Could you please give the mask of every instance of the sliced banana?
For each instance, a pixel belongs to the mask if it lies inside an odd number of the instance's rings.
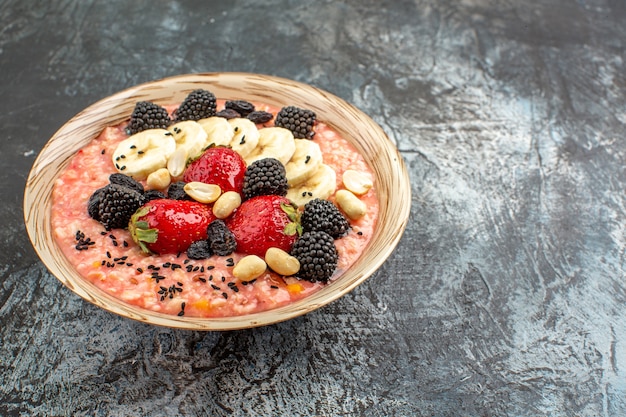
[[[330,166],[321,163],[311,177],[301,184],[294,187],[290,187],[287,193],[287,198],[289,199],[299,206],[304,206],[306,203],[315,198],[326,199],[330,197],[336,190],[336,173]],[[308,139],[303,139],[308,141]]]
[[[170,125],[167,129],[171,132],[176,142],[177,149],[185,149],[188,158],[196,158],[208,144],[207,142],[208,136],[203,127],[198,123],[191,120],[187,120]]]
[[[311,140],[307,139],[295,139],[295,151],[287,164],[285,164],[286,176],[290,187],[298,186],[303,183],[315,173],[323,161],[322,153],[318,144]]]
[[[167,161],[170,156],[176,149],[176,142],[171,133],[165,129],[148,129],[133,135],[119,143],[112,156],[113,163],[118,172],[128,175],[138,180],[145,180],[149,174],[159,169],[166,167]]]
[[[258,144],[260,134],[255,124],[247,118],[234,118],[227,121],[229,122],[234,133],[229,145],[240,155],[245,158],[255,149]]]
[[[228,122],[225,118],[215,116],[199,120],[197,123],[200,124],[207,134],[207,144],[213,144],[217,146],[224,146],[229,145],[234,135],[233,127]]]
[[[259,129],[259,140],[257,146],[244,158],[248,166],[256,160],[270,157],[279,160],[283,165],[287,164],[293,155],[296,149],[295,140],[292,132],[287,129],[280,127],[268,127]]]

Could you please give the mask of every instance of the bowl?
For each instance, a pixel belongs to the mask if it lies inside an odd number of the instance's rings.
[[[272,324],[293,318],[315,310],[345,295],[372,275],[395,249],[407,224],[410,210],[411,192],[407,169],[399,152],[380,127],[368,116],[347,102],[327,92],[299,82],[272,76],[243,73],[202,73],[170,77],[129,88],[99,101],[82,111],[62,126],[46,144],[34,162],[25,187],[24,204],[25,224],[33,246],[41,260],[53,275],[69,289],[87,301],[118,315],[150,324],[182,329],[216,331],[242,329]],[[220,99],[240,99],[265,103],[278,107],[293,105],[313,110],[319,119],[336,130],[358,149],[374,172],[380,206],[378,221],[372,239],[358,260],[342,275],[319,291],[289,305],[259,313],[223,318],[178,317],[151,311],[128,304],[106,293],[79,275],[55,243],[50,222],[51,199],[54,182],[76,152],[100,134],[106,126],[116,125],[129,118],[137,101],[145,100],[165,104],[181,102],[189,92],[199,88],[210,90]]]

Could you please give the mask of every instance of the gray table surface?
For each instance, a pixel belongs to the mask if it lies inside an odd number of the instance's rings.
[[[626,2],[613,0],[523,2],[515,0],[291,1],[65,1],[5,0],[0,3],[1,178],[0,279],[0,416],[276,416],[626,416],[626,224],[624,127],[626,123]],[[32,163],[48,139],[67,120],[93,102],[132,85],[179,73],[238,71],[276,75],[314,85],[350,101],[380,124],[401,152],[409,169],[413,195],[410,223],[395,252],[375,275],[348,295],[315,312],[284,323],[243,331],[202,333],[154,327],[110,314],[80,299],[53,277],[38,259],[25,232],[22,207],[23,188]]]

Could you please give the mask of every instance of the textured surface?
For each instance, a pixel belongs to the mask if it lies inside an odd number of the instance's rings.
[[[0,415],[17,416],[304,415],[428,416],[432,415],[617,416],[626,414],[625,226],[626,146],[622,138],[626,121],[625,6],[620,1],[536,2],[469,0],[302,2],[279,0],[218,2],[182,1],[122,2],[6,0],[0,4],[0,48],[2,148],[0,258]],[[38,260],[25,233],[21,208],[23,184],[37,153],[57,128],[87,105],[128,86],[169,75],[208,71],[244,71],[277,75],[318,86],[348,100],[373,117],[397,144],[410,168],[413,194],[411,222],[395,253],[374,276],[349,295],[314,313],[270,327],[226,333],[198,333],[153,327],[114,316],[80,300],[50,275]]]

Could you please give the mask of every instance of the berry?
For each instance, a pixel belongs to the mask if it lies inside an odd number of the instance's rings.
[[[224,221],[218,219],[209,224],[207,232],[207,241],[208,241],[210,250],[214,253],[220,256],[225,256],[230,254],[236,250],[236,242],[235,237],[231,231],[227,227]]]
[[[330,201],[316,198],[305,204],[303,212],[301,216],[301,223],[304,232],[315,231],[324,231],[336,239],[346,234],[350,228],[350,224],[346,218],[336,206]]]
[[[296,209],[287,198],[275,195],[266,195],[264,196],[257,196],[245,201],[241,205],[227,221],[227,225],[235,237],[237,245],[237,252],[264,257],[268,247],[276,247],[289,252],[301,229],[298,222]]]
[[[126,228],[132,215],[143,203],[143,196],[135,190],[123,186],[118,184],[109,184],[93,193],[92,198],[88,204],[88,210],[90,215],[95,212],[95,216],[91,216],[103,224],[106,230],[121,228]]]
[[[175,119],[178,121],[193,120],[195,121],[213,116],[216,114],[216,98],[214,94],[206,90],[199,89],[193,91],[188,95],[175,112]]]
[[[285,128],[291,131],[295,138],[306,139],[312,139],[315,133],[313,129],[316,121],[316,116],[313,111],[292,106],[288,106],[282,108],[276,116],[274,124],[277,126]]]
[[[186,252],[187,253],[187,257],[191,259],[198,260],[209,258],[213,253],[211,250],[209,242],[206,240],[200,240],[192,243],[189,247]]]
[[[246,116],[246,117],[254,123],[257,124],[261,124],[269,122],[273,117],[274,117],[272,113],[264,111],[254,111],[250,113]]]
[[[290,254],[297,258],[300,263],[300,269],[296,277],[313,282],[327,282],[332,276],[337,266],[338,260],[338,252],[334,243],[334,238],[327,233],[322,231],[304,232],[294,244]]]
[[[154,103],[146,101],[141,101],[136,103],[135,107],[131,116],[128,127],[128,131],[131,135],[146,130],[160,128],[166,129],[171,123],[171,119],[166,109]]]
[[[193,201],[164,199],[150,201],[139,208],[132,216],[129,226],[129,230],[133,239],[145,253],[181,253],[186,251],[193,242],[207,239],[207,227],[215,218],[210,207],[204,204]]]
[[[288,188],[288,184],[286,176],[286,171],[284,165],[278,160],[274,158],[263,158],[252,163],[247,169],[244,177],[243,192],[245,199],[249,199],[255,196],[262,195],[269,195],[273,194],[282,196],[286,196]]]
[[[255,110],[255,108],[253,104],[247,101],[243,100],[231,100],[225,102],[225,109],[230,109],[235,111],[241,115],[242,117],[246,117],[247,115]]]
[[[175,200],[192,200],[192,198],[185,192],[184,187],[187,183],[183,181],[178,181],[170,184],[167,191],[167,198]]]
[[[118,173],[114,173],[109,176],[109,182],[112,184],[116,184],[124,186],[131,189],[135,190],[141,194],[145,193],[144,192],[144,188],[142,184],[137,181],[133,178],[124,174]]]
[[[189,164],[183,175],[183,181],[188,182],[198,181],[208,184],[215,184],[220,186],[222,192],[233,191],[240,193],[242,192],[246,168],[246,164],[242,157],[235,151],[228,147],[216,146],[207,149],[200,157]]]

